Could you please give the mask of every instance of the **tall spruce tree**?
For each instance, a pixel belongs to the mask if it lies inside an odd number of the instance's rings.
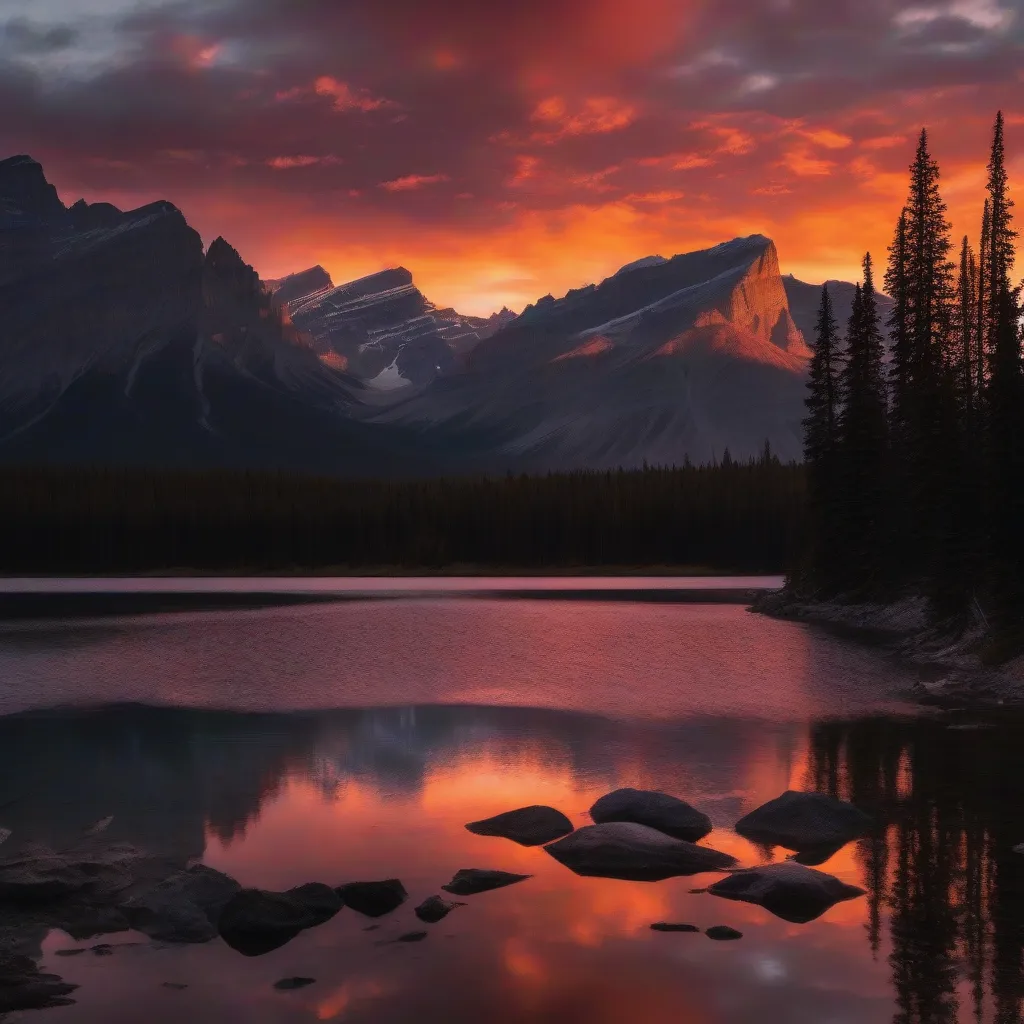
[[[975,342],[978,295],[978,269],[974,253],[970,246],[968,237],[964,236],[962,241],[956,290],[955,327],[956,360],[958,364],[958,378],[967,433],[972,435],[977,404],[976,359],[976,346]]]
[[[900,215],[888,253],[889,259],[885,279],[886,289],[892,300],[891,312],[887,323],[890,345],[889,375],[891,495],[890,523],[893,535],[901,539],[900,550],[889,565],[889,575],[894,583],[911,583],[919,577],[923,561],[923,544],[912,513],[914,448],[911,442],[916,423],[915,406],[916,390],[912,352],[910,311],[908,213],[906,207]]]
[[[1024,436],[1024,371],[1021,364],[1020,293],[1011,283],[1016,233],[1012,226],[1013,203],[1008,194],[1008,177],[1005,166],[1004,119],[1000,111],[995,124],[987,187],[990,212],[990,236],[983,273],[990,298],[985,325],[988,365],[986,396],[990,540],[993,603],[999,630],[1015,638],[1024,636],[1024,532]]]
[[[887,585],[889,560],[888,529],[889,524],[888,471],[889,454],[886,387],[883,363],[884,349],[871,256],[868,252],[863,261],[863,286],[857,286],[847,333],[846,357],[841,374],[841,391],[844,403],[839,422],[839,455],[842,483],[842,523],[846,536],[841,548],[848,561],[848,586],[860,588],[871,594],[880,594]]]
[[[841,545],[844,532],[842,519],[843,500],[839,462],[839,423],[841,411],[842,352],[832,301],[826,284],[822,290],[806,398],[807,415],[803,422],[805,462],[807,466],[810,548],[809,584],[817,591],[826,594],[836,592],[843,584]]]
[[[976,391],[979,395],[983,392],[987,375],[986,345],[988,333],[989,299],[988,280],[988,266],[990,247],[991,225],[991,213],[989,200],[986,196],[984,204],[978,258],[977,310],[975,332],[975,361]]]
[[[951,355],[952,311],[955,297],[950,232],[945,205],[939,190],[940,170],[929,151],[927,130],[922,131],[911,173],[907,210],[907,303],[911,382],[913,400],[907,438],[910,457],[910,508],[915,528],[923,544],[921,564],[936,611],[943,616],[955,614],[958,588],[962,590],[962,582],[957,579],[959,559],[950,559],[949,545],[957,517],[954,496],[958,460],[951,459],[950,445],[956,443],[958,431],[953,362]],[[958,601],[966,603],[962,591]]]

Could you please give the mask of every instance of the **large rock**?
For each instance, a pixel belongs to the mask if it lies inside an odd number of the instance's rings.
[[[79,897],[95,901],[111,898],[131,885],[145,860],[143,853],[131,845],[117,844],[105,847],[84,844],[78,848],[58,853],[41,846],[27,847],[17,855],[0,862],[0,903],[37,907],[74,897]]]
[[[601,797],[590,809],[591,816],[595,823],[622,822],[632,822],[653,828],[675,838],[696,843],[713,829],[710,818],[682,800],[662,792],[622,788]]]
[[[453,909],[466,905],[457,901],[447,901],[436,895],[429,897],[416,907],[414,912],[419,919],[427,923],[437,923],[449,914]]]
[[[823,794],[788,791],[779,797],[754,810],[737,822],[735,829],[740,835],[758,842],[797,851],[837,848],[869,831],[872,824],[871,818],[854,805]]]
[[[197,865],[186,870],[177,872],[146,891],[125,901],[120,908],[134,928],[156,939],[170,942],[193,943],[210,941],[218,934],[217,926],[224,907],[241,888],[237,881],[222,873],[204,865]]]
[[[386,915],[394,910],[406,900],[408,894],[399,879],[389,879],[381,881],[348,883],[334,889],[345,905],[366,916],[374,918]]]
[[[218,926],[221,937],[234,949],[246,956],[258,956],[284,945],[305,929],[323,923],[339,911],[343,905],[341,898],[328,886],[317,883],[310,883],[282,893],[253,889],[242,889],[234,895],[221,912]]]
[[[65,982],[56,975],[41,973],[35,962],[29,957],[0,950],[0,1014],[17,1011],[70,1005],[75,1001],[66,997],[78,986]]]
[[[490,818],[470,823],[465,827],[471,832],[478,835],[508,838],[524,846],[542,845],[564,836],[573,831],[573,824],[563,813],[549,806],[533,805],[502,813]]]
[[[585,827],[544,848],[557,860],[580,875],[651,881],[677,876],[724,870],[736,864],[735,858],[715,850],[674,838],[647,826],[629,822],[612,822]]]
[[[60,855],[50,852],[40,852],[28,856],[11,859],[0,865],[0,901],[21,905],[39,905],[62,899],[80,892],[90,884],[90,877],[81,868]]]
[[[481,869],[460,869],[453,877],[452,881],[441,888],[454,895],[462,896],[473,895],[511,885],[530,878],[530,875],[518,874],[495,870]]]
[[[816,919],[837,903],[864,895],[864,890],[845,883],[833,876],[791,861],[760,867],[738,870],[708,888],[707,893],[732,900],[750,903],[763,907],[776,916],[793,923],[805,923]]]

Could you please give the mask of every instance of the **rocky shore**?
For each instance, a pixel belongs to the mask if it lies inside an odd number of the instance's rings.
[[[777,618],[812,623],[853,635],[920,669],[921,678],[903,696],[927,705],[947,709],[1024,708],[1024,655],[996,666],[986,665],[982,658],[989,627],[980,608],[968,628],[930,624],[926,598],[913,593],[888,603],[847,601],[840,598],[825,601],[809,599],[784,589],[760,593],[749,610]]]
[[[285,945],[305,930],[322,925],[344,910],[375,920],[398,911],[410,896],[399,878],[331,884],[311,882],[280,892],[243,887],[237,880],[209,866],[152,855],[131,845],[106,841],[107,817],[61,851],[16,839],[9,830],[0,830],[0,1020],[10,1012],[68,1005],[77,986],[41,969],[42,941],[53,931],[65,933],[69,946],[55,951],[56,956],[113,956],[118,947],[140,942],[95,942],[97,938],[121,933],[162,946],[207,943],[218,939],[244,957],[258,957]],[[712,830],[709,817],[683,801],[662,792],[622,789],[602,797],[591,809],[592,824],[576,829],[558,809],[541,805],[519,808],[466,826],[473,834],[502,838],[526,847],[538,847],[576,875],[652,882],[713,872],[727,876],[699,892],[761,906],[790,924],[814,921],[836,903],[864,896],[864,891],[810,866],[873,829],[873,820],[851,805],[822,794],[788,792],[751,812],[735,825],[737,832],[762,846],[797,851],[788,861],[741,868],[732,856],[699,844]],[[467,898],[527,881],[532,876],[490,869],[460,869],[440,890]],[[432,894],[413,909],[416,919],[429,927],[467,904]],[[708,938],[719,941],[742,938],[740,931],[717,923],[704,931]],[[285,991],[316,983],[314,978],[297,976],[274,981],[274,987]],[[431,933],[421,927],[384,942],[421,942]],[[657,922],[655,931],[698,932],[697,926]],[[181,982],[163,981],[164,987],[185,987]]]

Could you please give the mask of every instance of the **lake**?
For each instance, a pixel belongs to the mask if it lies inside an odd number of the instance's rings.
[[[717,1024],[1018,1021],[1024,985],[1024,858],[1011,851],[1024,837],[1024,733],[1016,720],[922,711],[900,698],[919,676],[875,649],[812,627],[753,615],[738,604],[649,601],[641,584],[632,600],[507,599],[492,591],[292,606],[0,624],[0,827],[12,832],[1,852],[36,841],[59,849],[109,817],[105,835],[176,859],[207,863],[248,885],[280,890],[302,883],[401,878],[411,898],[375,923],[349,909],[265,956],[243,957],[222,943],[165,946],[132,932],[76,942],[56,931],[42,938],[43,968],[79,985],[73,1005],[24,1015],[38,1024],[343,1021],[347,1024],[542,1022]],[[731,828],[741,815],[788,789],[821,790],[852,800],[875,817],[875,831],[835,854],[820,868],[868,891],[806,925],[790,924],[757,907],[690,892],[715,880],[713,874],[649,883],[578,877],[542,850],[466,832],[465,823],[527,804],[551,804],[581,827],[594,799],[621,785],[663,789],[710,814],[715,827],[704,843],[753,865],[787,856],[742,840]],[[437,925],[420,926],[411,908],[469,866],[531,874],[518,885],[474,896]],[[733,926],[744,934],[736,943],[650,930],[654,921]],[[55,954],[102,941],[113,944],[113,956]],[[300,991],[277,991],[273,982],[295,974],[317,980]],[[415,945],[392,940],[421,926],[430,934]]]

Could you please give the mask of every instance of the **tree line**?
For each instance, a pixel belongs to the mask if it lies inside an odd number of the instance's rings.
[[[927,595],[935,621],[966,624],[972,617],[984,620],[998,635],[1015,643],[1024,640],[1024,376],[1021,355],[1021,286],[1012,283],[1016,239],[1005,162],[1004,117],[996,116],[977,250],[965,236],[956,255],[940,187],[940,168],[930,153],[928,132],[923,129],[911,169],[908,198],[897,220],[883,283],[894,304],[887,323],[880,322],[873,259],[867,254],[849,321],[841,332],[827,287],[823,288],[809,377],[804,426],[808,500],[808,541],[790,584],[806,594],[883,600],[911,587]]]
[[[767,447],[762,457],[742,464],[726,456],[719,465],[609,472],[572,472],[546,475],[391,481],[356,481],[268,472],[207,472],[136,469],[13,467],[0,470],[0,573],[126,573],[158,570],[275,571],[372,568],[443,569],[458,566],[531,570],[582,567],[698,566],[720,571],[783,572],[796,556],[803,531],[804,467],[780,463]]]

